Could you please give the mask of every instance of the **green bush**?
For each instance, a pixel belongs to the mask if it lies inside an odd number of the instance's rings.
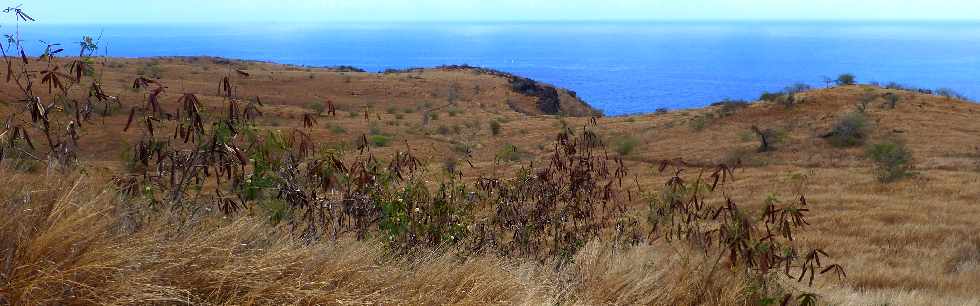
[[[885,183],[894,181],[900,179],[909,175],[911,169],[912,159],[912,155],[904,143],[905,142],[890,140],[874,144],[867,149],[866,155],[874,164],[875,169],[874,171],[876,176],[879,181]]]
[[[457,142],[453,141],[451,145],[451,149],[455,152],[461,155],[467,155],[471,153],[473,148],[471,145],[461,142]]]
[[[391,141],[391,137],[384,135],[370,135],[372,136],[368,136],[368,142],[377,147],[385,147],[389,145]]]
[[[697,116],[691,120],[689,124],[692,130],[697,131],[701,131],[705,129],[708,123],[708,119],[707,116]]]
[[[347,132],[344,128],[338,125],[330,125],[329,129],[331,133],[336,134],[343,134]]]
[[[462,112],[461,110],[454,108],[452,108],[447,111],[447,112],[450,117],[454,117],[458,115]]]
[[[317,115],[320,115],[325,111],[326,107],[323,102],[315,101],[316,102],[311,102],[306,105],[307,108],[314,111]]]
[[[864,114],[858,112],[854,112],[846,115],[839,120],[835,125],[832,130],[827,136],[829,142],[836,147],[848,147],[857,146],[863,144],[867,136],[868,120]]]
[[[759,101],[763,101],[774,102],[778,99],[784,95],[784,93],[780,92],[770,92],[766,91],[761,94],[759,98]]]
[[[495,136],[499,135],[501,131],[501,125],[499,122],[495,121],[490,121],[489,125],[492,135]]]
[[[615,151],[621,156],[626,156],[632,153],[639,144],[639,140],[634,137],[630,136],[620,136],[612,139],[611,141]]]

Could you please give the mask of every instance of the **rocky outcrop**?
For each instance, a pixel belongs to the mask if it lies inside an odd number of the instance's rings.
[[[537,108],[542,112],[546,114],[560,114],[562,110],[560,97],[557,89],[551,86],[542,84],[530,79],[519,77],[514,77],[510,79],[510,83],[512,90],[521,94],[538,98],[537,99]]]
[[[483,74],[491,75],[507,79],[513,91],[523,95],[533,97],[537,99],[536,108],[541,113],[551,115],[582,116],[602,116],[601,112],[593,108],[584,101],[580,99],[574,91],[559,88],[527,78],[518,76],[513,74],[497,70],[466,65],[437,66],[437,69],[448,70],[465,70]],[[510,105],[513,110],[523,112],[523,110]]]
[[[508,105],[515,111],[531,114],[561,115],[570,116],[602,116],[601,112],[595,109],[579,98],[575,92],[559,88],[527,78],[515,75],[510,73],[492,69],[467,65],[445,65],[430,69],[448,71],[463,71],[503,78],[507,80],[512,90],[519,94],[535,98],[534,110],[509,102]],[[420,73],[430,68],[414,68],[402,69],[387,69],[381,72],[387,74],[410,73]]]

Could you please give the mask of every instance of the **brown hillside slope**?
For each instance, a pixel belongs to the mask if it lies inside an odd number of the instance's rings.
[[[800,93],[800,103],[792,108],[761,101],[719,117],[722,106],[634,116],[598,118],[596,132],[615,148],[621,146],[642,190],[658,190],[667,178],[653,169],[656,160],[679,158],[698,164],[741,159],[746,167],[737,173],[733,197],[743,206],[759,211],[768,196],[787,201],[803,191],[813,207],[811,231],[799,237],[807,244],[823,248],[848,269],[844,284],[817,281],[817,292],[831,302],[846,305],[892,304],[959,305],[980,303],[980,179],[978,169],[980,137],[980,105],[928,95],[860,86],[850,86]],[[469,69],[436,69],[399,73],[375,74],[301,68],[265,63],[226,62],[209,58],[175,58],[171,59],[111,59],[102,78],[108,92],[121,98],[123,107],[107,118],[97,117],[83,126],[82,155],[88,173],[110,175],[122,167],[119,158],[140,134],[135,130],[122,132],[130,106],[142,104],[143,94],[129,89],[134,73],[155,74],[168,88],[162,100],[166,109],[174,108],[181,92],[198,92],[213,114],[225,108],[217,94],[217,80],[238,68],[249,72],[249,78],[235,77],[240,96],[258,96],[266,105],[258,124],[265,129],[301,128],[303,114],[314,112],[311,102],[331,100],[339,107],[338,116],[318,115],[318,124],[307,131],[322,144],[349,149],[360,135],[375,135],[389,142],[374,148],[379,157],[410,147],[430,169],[440,169],[449,160],[471,159],[464,172],[468,180],[493,171],[506,172],[550,154],[549,144],[563,127],[581,130],[591,119],[540,115],[537,98],[515,92],[509,79]],[[440,283],[453,291],[453,301],[474,304],[491,301],[535,303],[554,300],[569,289],[554,281],[557,276],[493,257],[455,271],[451,266],[437,266],[432,273],[451,271]],[[596,287],[577,296],[585,303],[643,301],[636,296],[651,295],[648,287],[628,287],[636,282],[662,289],[681,276],[665,273],[664,266],[644,264],[664,254],[644,248],[621,260],[601,247],[578,255],[593,266],[575,282],[576,288]],[[862,146],[844,149],[832,147],[822,137],[842,115],[853,112],[862,96],[895,93],[902,98],[895,109],[887,108],[882,98],[872,101],[866,111],[871,123],[869,142],[901,137],[914,155],[916,175],[891,184],[877,183]],[[432,302],[442,297],[433,287],[416,288],[414,276],[403,266],[377,266],[372,262],[357,262],[349,277],[361,278],[363,287],[334,289],[338,299]],[[259,267],[270,267],[280,258],[296,259],[285,271],[322,261],[309,248],[292,251],[284,247],[255,258]],[[751,126],[779,130],[784,139],[773,152],[753,153],[759,142],[750,133]],[[181,270],[156,257],[156,274],[135,282],[158,285],[179,276]],[[231,258],[222,269],[195,276],[203,283],[240,276]],[[324,266],[278,302],[310,293],[302,288],[336,272]],[[5,117],[17,108],[15,90],[0,84],[0,113]],[[146,237],[130,251],[175,252],[153,242],[155,237]],[[198,244],[200,251],[232,248],[214,237]],[[263,229],[235,223],[231,229],[252,237],[262,236]],[[355,245],[352,251],[380,257],[373,248]],[[648,276],[632,274],[630,266],[643,266]],[[398,275],[398,283],[385,285],[384,275]],[[258,282],[248,284],[253,295],[264,290]],[[632,205],[639,212],[647,206],[638,198]],[[139,295],[118,297],[114,301],[139,300]],[[494,159],[503,156],[514,161],[495,165]],[[143,292],[146,298],[167,295],[162,292]],[[521,154],[510,155],[500,148],[517,149]],[[191,296],[202,292],[176,292],[176,296]],[[566,103],[564,109],[589,108]],[[739,293],[721,292],[719,299]],[[475,287],[483,290],[466,299]],[[695,287],[668,288],[677,292]],[[495,134],[491,121],[501,126]],[[655,274],[666,278],[645,279]]]

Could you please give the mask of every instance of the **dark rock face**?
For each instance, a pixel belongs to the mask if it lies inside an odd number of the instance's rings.
[[[537,106],[539,110],[546,114],[557,114],[561,111],[560,102],[560,98],[556,89],[552,86],[542,85],[542,84],[530,79],[518,77],[510,77],[510,83],[513,90],[522,94],[535,97],[538,99]]]

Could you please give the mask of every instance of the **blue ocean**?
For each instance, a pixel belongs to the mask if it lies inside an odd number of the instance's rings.
[[[800,82],[823,87],[823,78],[853,72],[860,82],[893,82],[924,88],[950,88],[969,97],[980,98],[980,23],[822,22],[681,22],[671,23],[637,22],[611,23],[565,22],[553,23],[314,24],[159,25],[31,25],[22,29],[26,39],[66,43],[77,42],[82,35],[101,36],[104,54],[125,57],[206,55],[315,66],[351,65],[371,71],[398,68],[467,64],[507,71],[574,90],[580,97],[609,115],[651,112],[659,108],[688,108],[704,106],[723,99],[756,99],[762,91],[773,91]]]

